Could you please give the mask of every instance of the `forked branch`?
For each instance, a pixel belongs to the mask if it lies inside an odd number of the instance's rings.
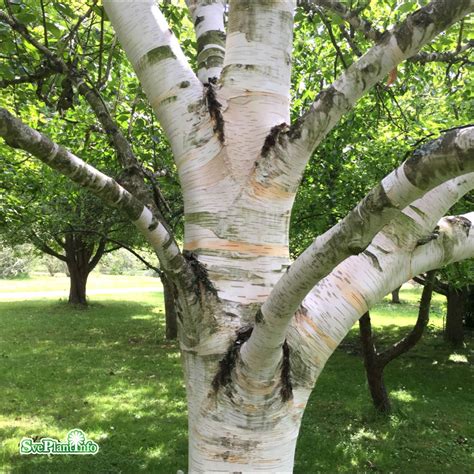
[[[285,339],[288,325],[304,298],[316,284],[332,272],[337,265],[350,256],[364,252],[376,234],[408,205],[431,189],[452,178],[474,171],[474,126],[450,131],[441,138],[427,144],[415,152],[413,156],[388,176],[376,187],[340,222],[324,234],[318,237],[296,260],[278,282],[261,308],[261,315],[248,342],[241,353],[248,361],[265,357],[272,368],[277,363],[276,354]]]

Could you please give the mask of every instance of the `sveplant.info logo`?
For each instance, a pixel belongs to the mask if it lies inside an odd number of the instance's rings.
[[[91,440],[88,440],[84,432],[80,429],[75,428],[69,431],[64,442],[48,437],[42,438],[36,441],[33,438],[23,437],[20,443],[20,454],[24,455],[33,454],[62,454],[85,455],[90,454],[95,455],[99,450],[98,444]]]

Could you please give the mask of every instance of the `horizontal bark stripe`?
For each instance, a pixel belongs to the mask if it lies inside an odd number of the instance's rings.
[[[219,30],[209,30],[204,33],[198,37],[197,41],[197,45],[198,53],[200,53],[209,45],[217,45],[224,49],[225,43],[225,39],[226,37],[224,32]]]
[[[218,250],[263,256],[269,256],[288,257],[288,247],[283,245],[257,244],[253,244],[242,241],[234,241],[215,239],[204,239],[187,242],[184,245],[185,250],[193,251],[210,249],[215,251]]]
[[[254,182],[252,186],[252,192],[255,197],[267,199],[292,200],[296,194],[294,192],[290,192],[286,190],[282,187],[275,183],[270,186],[266,186],[258,182]]]
[[[137,61],[135,65],[135,70],[136,68],[138,74],[150,66],[154,65],[161,61],[168,59],[175,59],[176,57],[169,45],[163,45],[154,48],[148,52]]]

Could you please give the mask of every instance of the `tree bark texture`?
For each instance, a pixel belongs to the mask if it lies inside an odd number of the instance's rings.
[[[192,69],[155,0],[128,1],[104,0],[106,12],[171,145],[183,192],[185,221],[184,250],[180,250],[162,217],[144,204],[144,200],[6,112],[0,109],[0,134],[10,146],[24,149],[123,212],[135,225],[158,255],[161,268],[174,287],[180,345],[185,372],[189,417],[189,471],[194,472],[291,472],[300,423],[308,397],[328,358],[353,325],[372,305],[413,276],[458,260],[474,256],[473,214],[443,218],[449,207],[474,186],[474,127],[453,130],[418,149],[410,158],[374,188],[346,217],[318,238],[292,263],[289,254],[289,223],[295,195],[304,170],[316,146],[366,92],[405,59],[413,55],[440,32],[474,10],[473,0],[434,0],[389,31],[327,89],[320,92],[309,110],[296,123],[290,124],[290,86],[294,0],[230,0],[229,4],[215,0],[186,0],[197,33],[198,75]],[[112,124],[102,119],[103,128],[113,130]],[[116,147],[124,140],[115,133]],[[27,39],[24,27],[15,30]],[[90,98],[91,108],[101,106]],[[99,116],[110,118],[102,108]]]

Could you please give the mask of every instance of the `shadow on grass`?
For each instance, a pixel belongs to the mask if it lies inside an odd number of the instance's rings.
[[[63,304],[35,302],[0,303],[0,438],[3,444],[0,456],[0,471],[23,472],[175,472],[186,467],[186,406],[177,345],[164,340],[164,318],[161,312],[162,300],[159,307],[137,303],[108,301],[84,310],[72,309]],[[64,439],[67,431],[76,427],[83,429],[90,438],[99,443],[100,451],[96,456],[19,456],[18,443],[23,436],[47,436]]]
[[[153,298],[144,296],[142,304],[125,301],[103,301],[87,310],[70,309],[66,305],[41,302],[0,303],[0,472],[29,473],[135,473],[139,472],[170,473],[186,468],[186,404],[177,345],[164,340],[162,295]],[[309,401],[297,449],[295,472],[303,474],[321,472],[432,472],[455,473],[472,472],[472,440],[474,436],[474,394],[472,390],[474,344],[471,336],[464,348],[455,352],[444,345],[438,329],[430,329],[413,351],[393,362],[386,370],[386,383],[394,404],[394,413],[388,418],[378,416],[371,406],[361,359],[358,353],[357,331],[353,329],[344,342],[329,360]],[[64,440],[67,431],[75,427],[83,429],[101,447],[97,456],[18,456],[18,443],[23,436],[49,436]],[[381,345],[398,340],[410,327],[391,325],[391,318],[388,325],[375,330]]]
[[[474,344],[472,333],[468,334],[465,347],[454,351],[444,343],[440,329],[430,327],[416,347],[386,366],[385,381],[393,406],[393,413],[387,417],[376,414],[371,402],[359,347],[358,330],[353,329],[328,362],[310,399],[304,418],[297,450],[295,472],[414,472],[465,473],[472,472],[472,443],[474,428],[471,422],[474,412],[473,378]],[[410,328],[388,325],[376,329],[377,341],[382,348],[400,339]]]

